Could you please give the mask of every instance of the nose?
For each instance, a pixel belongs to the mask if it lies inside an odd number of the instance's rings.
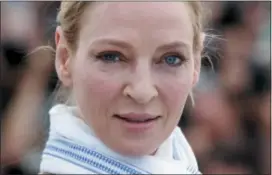
[[[128,97],[134,101],[139,104],[146,104],[153,100],[154,98],[158,96],[158,92],[151,75],[149,68],[145,68],[147,69],[139,69],[135,71],[131,74],[130,79],[126,85],[123,92],[124,92],[124,95]]]

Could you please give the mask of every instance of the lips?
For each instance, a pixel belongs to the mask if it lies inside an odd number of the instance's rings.
[[[153,121],[158,119],[159,118],[161,117],[159,116],[155,116],[147,114],[137,114],[132,113],[128,114],[123,114],[121,115],[115,114],[114,117],[125,121],[131,123],[145,123]]]

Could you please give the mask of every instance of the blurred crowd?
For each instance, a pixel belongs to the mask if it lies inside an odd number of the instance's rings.
[[[270,117],[271,103],[271,39],[271,2],[252,1],[244,2],[235,2],[220,1],[216,2],[202,2],[205,6],[205,30],[207,34],[203,56],[202,72],[199,83],[194,92],[194,107],[189,99],[179,124],[189,141],[197,157],[201,171],[206,174],[270,174],[271,158],[271,121]],[[30,54],[36,47],[49,44],[54,47],[54,33],[56,25],[55,20],[59,2],[19,2],[10,1],[1,3],[1,49],[0,54],[1,78],[0,82],[1,102],[0,112],[1,126],[1,174],[22,174],[37,173],[42,149],[47,138],[49,122],[48,117],[48,111],[54,101],[54,92],[57,82],[52,51],[46,49]]]

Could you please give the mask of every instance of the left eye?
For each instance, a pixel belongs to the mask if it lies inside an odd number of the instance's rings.
[[[163,58],[165,63],[169,65],[170,66],[179,66],[181,64],[182,60],[180,56],[174,55],[168,55],[170,56],[166,56]]]
[[[109,62],[114,63],[120,61],[121,55],[118,53],[112,52],[108,52],[106,53],[102,53],[97,56],[97,58],[98,58],[103,61],[105,62]]]

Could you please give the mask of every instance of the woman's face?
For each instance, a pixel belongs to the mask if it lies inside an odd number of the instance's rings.
[[[171,133],[179,121],[185,103],[189,93],[198,77],[198,72],[195,68],[193,53],[193,29],[188,6],[184,3],[176,2],[113,2],[109,3],[97,3],[87,8],[82,17],[78,48],[72,62],[72,74],[71,78],[74,96],[84,118],[94,131],[98,138],[113,150],[126,155],[139,155],[152,154]]]

